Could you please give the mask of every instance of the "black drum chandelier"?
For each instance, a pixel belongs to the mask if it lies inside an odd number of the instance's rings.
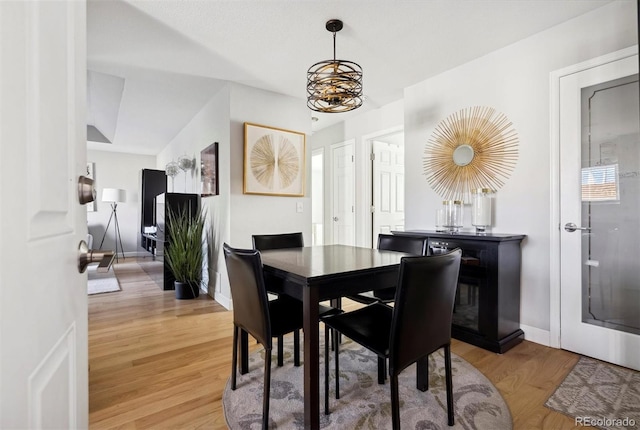
[[[312,110],[320,112],[335,113],[347,112],[356,109],[363,104],[362,83],[362,69],[357,63],[343,60],[336,60],[336,33],[343,28],[343,21],[336,19],[332,19],[326,22],[326,29],[333,33],[333,60],[327,60],[316,63],[310,67],[307,73],[307,106]]]

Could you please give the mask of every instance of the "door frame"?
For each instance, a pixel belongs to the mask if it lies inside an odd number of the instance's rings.
[[[550,181],[550,259],[550,316],[549,347],[561,348],[561,265],[560,256],[561,236],[560,171],[561,167],[560,158],[560,81],[562,77],[581,72],[589,69],[636,55],[639,47],[636,45],[588,60],[550,73]]]
[[[329,183],[329,189],[324,192],[325,196],[328,196],[329,203],[325,207],[325,214],[324,221],[325,225],[324,232],[324,244],[333,244],[334,232],[334,224],[333,219],[335,211],[333,197],[332,193],[334,188],[335,181],[336,167],[333,162],[335,149],[342,146],[352,146],[353,161],[352,174],[353,185],[352,196],[352,201],[354,212],[352,219],[353,223],[353,241],[356,246],[358,242],[358,233],[356,229],[357,223],[358,209],[356,203],[357,198],[356,194],[357,190],[357,177],[355,157],[356,143],[356,139],[348,139],[343,141],[332,144],[329,147],[330,168]]]
[[[373,247],[375,242],[373,240],[373,214],[371,210],[373,203],[373,162],[372,158],[373,150],[373,146],[372,141],[385,136],[396,133],[404,132],[405,128],[403,124],[371,133],[362,136],[362,151],[363,155],[362,170],[362,189],[366,192],[366,196],[362,196],[362,208],[361,215],[358,220],[358,231],[362,240],[362,246],[367,247]]]

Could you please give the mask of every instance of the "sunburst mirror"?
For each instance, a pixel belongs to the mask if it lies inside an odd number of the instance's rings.
[[[518,139],[512,124],[505,115],[498,113],[491,107],[469,107],[454,113],[439,123],[425,146],[423,162],[424,173],[431,187],[445,200],[459,200],[465,202],[470,202],[470,191],[479,188],[488,188],[496,190],[502,187],[512,172],[518,159]]]

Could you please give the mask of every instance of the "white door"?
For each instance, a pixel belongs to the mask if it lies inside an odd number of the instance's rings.
[[[312,169],[311,187],[312,213],[312,246],[321,245],[324,243],[324,234],[323,230],[324,222],[324,162],[324,149],[320,148],[312,152],[312,157],[311,161]]]
[[[560,78],[560,202],[561,348],[634,369],[640,369],[640,266],[638,260],[640,248],[640,166],[638,68],[637,54],[616,61],[612,61]]]
[[[78,176],[86,172],[86,124],[85,120],[86,68],[86,4],[79,1],[39,1],[19,2],[0,2],[0,349],[0,429],[33,429],[38,428],[79,429],[88,427],[87,290],[87,277],[79,273],[76,266],[79,241],[87,237],[86,209],[78,203]]]
[[[331,146],[332,156],[332,217],[331,221],[332,229],[332,244],[355,245],[355,205],[354,182],[354,160],[353,143],[347,142]]]
[[[372,243],[376,245],[379,232],[387,234],[394,230],[403,232],[405,219],[404,204],[404,145],[399,143],[392,143],[375,139],[372,143],[373,158],[372,165],[372,182],[373,186],[372,197],[373,214],[372,229]]]

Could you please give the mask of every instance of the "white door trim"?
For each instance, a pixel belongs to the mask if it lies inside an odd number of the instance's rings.
[[[336,143],[330,145],[329,161],[330,167],[329,189],[325,191],[325,195],[329,196],[329,205],[326,204],[324,221],[325,225],[325,244],[334,244],[334,224],[333,219],[335,210],[332,192],[334,188],[336,168],[333,155],[335,150],[342,146],[351,146],[354,159],[352,176],[353,181],[352,200],[352,205],[355,212],[352,217],[353,224],[353,237],[354,245],[357,244],[358,236],[356,228],[357,216],[356,195],[357,189],[356,185],[357,181],[356,165],[355,160],[355,139],[350,139]],[[325,172],[327,171],[325,166]]]
[[[560,106],[560,79],[566,76],[632,56],[638,54],[638,47],[636,45],[552,72],[550,74],[550,188],[550,254],[550,327],[549,346],[560,349],[561,324],[560,315],[561,295],[560,246],[560,126],[559,118]]]
[[[362,170],[362,177],[360,178],[364,190],[367,190],[367,196],[362,199],[363,205],[360,212],[363,216],[357,221],[362,228],[358,228],[359,237],[363,247],[373,247],[372,231],[373,227],[373,223],[371,211],[371,207],[373,204],[373,182],[372,178],[373,172],[372,162],[370,157],[373,151],[372,141],[383,136],[401,132],[404,132],[404,125],[395,126],[368,134],[362,136],[363,149]]]

